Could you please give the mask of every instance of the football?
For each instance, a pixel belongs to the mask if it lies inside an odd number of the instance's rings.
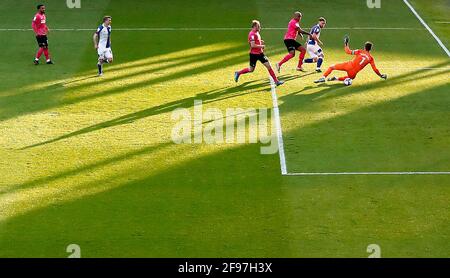
[[[344,80],[344,84],[347,86],[353,85],[352,84],[352,79],[351,78],[347,78]]]

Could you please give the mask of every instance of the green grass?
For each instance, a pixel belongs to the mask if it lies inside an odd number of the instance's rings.
[[[448,257],[450,246],[450,176],[399,176],[281,177],[278,154],[260,155],[260,144],[173,144],[171,112],[177,108],[193,109],[194,100],[203,100],[204,108],[271,108],[272,102],[266,72],[259,64],[255,74],[243,76],[237,86],[232,80],[232,72],[247,65],[247,30],[201,31],[116,31],[112,34],[115,65],[106,65],[103,79],[95,78],[96,56],[89,31],[53,31],[50,35],[51,49],[56,65],[35,67],[31,63],[36,45],[32,32],[23,31],[0,31],[0,50],[8,60],[0,65],[0,188],[0,257],[67,257],[66,246],[72,243],[80,244],[82,257],[367,257],[366,247],[373,243],[380,245],[383,257]],[[339,84],[314,86],[315,74],[294,72],[296,62],[291,61],[283,68],[282,77],[289,81],[278,90],[288,168],[290,172],[379,171],[450,171],[449,58],[425,30],[382,30],[324,29],[322,36],[326,58],[324,67],[350,59],[342,50],[342,37],[350,34],[352,47],[359,47],[368,39],[375,43],[374,55],[379,68],[391,77],[386,81],[380,80],[368,69],[361,73],[350,88]],[[263,27],[284,27],[292,11],[301,8],[305,16],[303,27],[310,27],[318,16],[326,16],[330,27],[405,27],[423,29],[401,0],[383,1],[381,9],[368,9],[363,1],[323,1],[318,10],[316,1],[173,1],[113,0],[83,1],[81,10],[66,9],[64,1],[47,0],[49,28],[95,28],[104,14],[113,15],[113,28],[166,27],[194,28],[205,27],[246,27],[253,18],[261,19]],[[5,1],[0,8],[0,28],[29,28],[36,1]],[[412,4],[448,46],[450,35],[446,26],[435,22],[444,21],[450,4],[445,0],[435,1],[413,0]],[[286,53],[282,42],[283,30],[263,30],[262,35],[268,46],[267,53],[273,63]]]

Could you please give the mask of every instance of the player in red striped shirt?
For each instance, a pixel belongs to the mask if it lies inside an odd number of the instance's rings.
[[[281,85],[285,82],[279,81],[273,70],[271,65],[267,57],[264,53],[264,49],[265,47],[264,42],[261,38],[260,32],[261,28],[260,22],[256,20],[253,20],[252,25],[252,29],[249,34],[248,39],[250,46],[250,67],[243,69],[240,71],[235,72],[235,81],[238,82],[240,75],[248,73],[253,72],[256,67],[257,61],[260,61],[268,70],[270,75],[274,81],[277,86]]]
[[[53,64],[52,59],[51,61],[50,54],[48,48],[48,39],[47,37],[49,30],[46,24],[46,6],[41,4],[36,7],[38,11],[33,19],[32,24],[32,28],[36,35],[36,39],[39,45],[39,49],[36,55],[34,62],[35,66],[39,64],[39,60],[43,53],[45,55],[47,64]]]

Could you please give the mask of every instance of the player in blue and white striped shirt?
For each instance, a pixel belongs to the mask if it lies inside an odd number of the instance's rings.
[[[93,37],[94,42],[94,46],[97,50],[98,56],[98,75],[101,76],[103,75],[103,63],[113,63],[113,55],[111,47],[111,16],[105,16],[103,19],[103,24],[99,26]]]
[[[326,20],[325,18],[321,17],[317,25],[313,26],[310,32],[310,38],[308,42],[307,48],[310,58],[304,60],[304,63],[317,63],[317,67],[316,70],[317,72],[321,72],[321,66],[323,62],[324,58],[324,54],[322,48],[320,48],[324,45],[320,39],[320,34],[322,29],[325,28],[326,24]]]

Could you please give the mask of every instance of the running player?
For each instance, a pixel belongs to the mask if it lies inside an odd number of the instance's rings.
[[[103,75],[103,63],[113,63],[113,55],[111,47],[111,26],[112,16],[104,16],[103,20],[103,24],[99,26],[97,30],[93,36],[94,46],[97,50],[98,58],[98,75],[101,76]]]
[[[50,54],[48,48],[48,39],[47,37],[49,30],[46,24],[46,7],[41,4],[37,6],[38,13],[34,17],[32,23],[32,29],[34,30],[39,48],[34,60],[34,65],[39,65],[39,60],[43,53],[45,55],[47,64],[53,64],[52,59],[51,61]]]
[[[243,74],[249,73],[254,71],[256,67],[257,61],[260,61],[268,70],[270,75],[274,81],[277,86],[281,85],[285,82],[279,81],[273,70],[271,65],[267,57],[264,53],[265,46],[260,34],[261,26],[260,22],[256,20],[253,20],[252,25],[252,29],[249,34],[248,41],[250,45],[250,67],[243,69],[240,71],[236,71],[234,78],[237,83],[239,81],[239,77]]]
[[[387,75],[380,73],[375,64],[374,59],[369,52],[372,50],[373,45],[370,41],[365,43],[364,49],[356,50],[351,50],[348,45],[349,39],[347,36],[344,40],[345,46],[345,52],[350,55],[354,55],[356,56],[352,61],[331,66],[320,79],[313,82],[318,83],[322,83],[326,81],[326,78],[335,70],[344,71],[348,74],[344,77],[339,77],[341,78],[333,77],[328,79],[328,81],[343,81],[348,78],[355,79],[358,73],[362,70],[370,63],[374,72],[383,79],[387,79]]]
[[[300,35],[303,39],[303,34],[309,35],[309,33],[301,29],[300,24],[302,17],[302,13],[298,12],[294,12],[294,16],[291,20],[288,25],[288,29],[285,35],[284,39],[284,43],[289,53],[278,63],[277,62],[276,66],[278,73],[280,73],[282,65],[294,57],[295,57],[295,50],[300,51],[300,55],[298,64],[297,69],[299,71],[304,71],[302,67],[304,58],[306,53],[306,49],[297,41],[297,36]]]
[[[326,19],[320,16],[318,24],[312,27],[310,34],[310,38],[308,42],[307,48],[310,58],[304,60],[304,63],[317,63],[316,72],[322,72],[321,70],[321,66],[323,62],[324,58],[324,54],[322,48],[323,44],[321,40],[320,39],[320,34],[322,29],[325,28],[326,24]]]

